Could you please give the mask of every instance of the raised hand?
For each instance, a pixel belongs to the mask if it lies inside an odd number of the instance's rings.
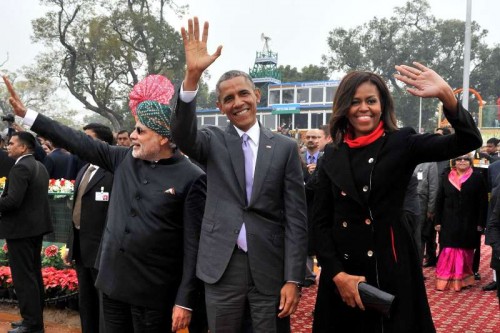
[[[24,117],[26,113],[26,108],[15,91],[10,81],[7,76],[3,76],[3,80],[8,90],[11,97],[9,98],[9,102],[13,108],[14,112],[17,116]]]
[[[455,111],[457,107],[457,101],[451,88],[445,80],[433,70],[417,62],[413,62],[414,67],[405,65],[394,66],[399,73],[400,74],[394,74],[395,78],[412,87],[406,89],[408,92],[415,96],[426,98],[432,98],[434,97],[440,99],[446,109],[451,111]]]
[[[222,48],[220,44],[214,54],[210,55],[207,50],[207,45],[209,26],[208,22],[204,23],[202,35],[200,41],[200,35],[199,22],[197,16],[192,19],[189,19],[187,30],[183,27],[181,29],[181,34],[183,39],[186,61],[186,73],[184,83],[184,90],[188,91],[192,91],[196,89],[199,80],[204,71],[220,56]]]

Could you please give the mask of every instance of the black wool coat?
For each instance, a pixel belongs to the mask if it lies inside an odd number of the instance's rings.
[[[418,262],[418,255],[408,228],[402,221],[402,206],[409,180],[417,164],[425,162],[449,159],[468,152],[481,145],[481,136],[470,114],[460,107],[454,116],[445,111],[447,118],[455,129],[455,134],[446,136],[431,134],[416,134],[413,129],[405,128],[387,133],[375,142],[363,148],[352,149],[342,142],[337,149],[330,147],[325,148],[324,160],[318,174],[318,182],[313,209],[315,242],[319,263],[322,269],[316,305],[313,332],[387,332],[407,333],[435,332],[427,299],[421,268]],[[370,310],[363,311],[348,307],[341,299],[332,278],[340,272],[366,277],[368,283],[396,296],[396,302],[390,319],[385,318]]]
[[[463,183],[460,191],[452,185],[448,178],[449,172],[442,175],[442,179],[436,203],[436,210],[435,225],[441,225],[439,240],[441,248],[449,247],[453,248],[472,249],[476,248],[479,239],[478,234],[478,226],[484,227],[486,223],[486,219],[488,206],[488,196],[486,184],[482,175],[478,172],[474,171],[466,182]]]

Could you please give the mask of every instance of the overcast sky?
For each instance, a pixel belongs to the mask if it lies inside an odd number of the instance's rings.
[[[386,0],[382,1],[364,0],[256,0],[250,1],[230,0],[175,0],[179,4],[190,3],[190,16],[197,15],[202,21],[210,21],[209,52],[214,52],[218,44],[223,44],[222,56],[209,68],[212,79],[210,83],[212,89],[214,82],[225,70],[238,69],[246,71],[253,66],[256,51],[262,50],[261,33],[271,37],[271,49],[279,54],[279,65],[290,65],[299,69],[309,64],[321,65],[321,55],[328,52],[326,41],[329,31],[336,27],[353,27],[369,21],[373,17],[391,17],[394,6],[402,6],[407,2],[403,0]],[[32,33],[31,20],[42,15],[47,8],[40,6],[39,0],[1,0],[0,21],[1,30],[0,39],[0,64],[4,61],[8,52],[10,60],[2,67],[12,71],[34,62],[35,55],[44,49],[42,45],[32,45],[30,38]],[[498,22],[500,10],[500,0],[472,0],[472,19],[478,22],[483,29],[489,30],[487,41],[489,45],[500,44],[500,26]],[[429,0],[431,11],[437,18],[466,20],[466,0]],[[187,22],[186,18],[181,21],[174,19],[171,24],[178,29]]]

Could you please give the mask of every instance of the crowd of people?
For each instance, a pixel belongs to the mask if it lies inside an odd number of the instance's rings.
[[[487,242],[494,248],[492,267],[498,271],[500,250],[500,200],[495,200],[487,220],[487,187],[484,176],[473,171],[470,153],[482,145],[481,135],[469,113],[459,104],[450,86],[433,70],[419,63],[396,66],[396,77],[413,96],[439,99],[454,133],[417,134],[412,128],[399,128],[389,87],[378,74],[356,70],[343,77],[335,95],[330,124],[304,133],[305,149],[301,152],[295,140],[264,128],[257,119],[257,107],[262,95],[246,72],[231,70],[222,75],[216,85],[217,107],[230,120],[226,128],[196,125],[196,95],[201,76],[222,53],[220,45],[212,55],[207,52],[208,22],[201,26],[195,16],[181,31],[185,49],[186,71],[173,111],[168,105],[175,92],[172,84],[159,75],[149,76],[135,86],[130,95],[130,107],[136,121],[133,133],[119,132],[114,146],[112,130],[100,124],[89,124],[79,132],[26,108],[6,77],[11,106],[25,127],[36,133],[42,141],[21,130],[11,137],[6,151],[14,162],[9,172],[6,187],[0,199],[0,237],[6,238],[22,321],[13,323],[11,333],[44,332],[40,277],[40,250],[43,235],[51,231],[46,192],[49,177],[63,175],[53,164],[72,166],[76,181],[68,261],[74,260],[79,281],[82,333],[165,332],[188,328],[190,332],[290,332],[290,315],[296,311],[303,286],[315,285],[314,256],[321,268],[312,332],[435,332],[424,283],[422,265],[436,265],[437,290],[466,288],[474,281],[474,257],[483,227],[488,231]],[[32,156],[39,145],[39,150],[52,149],[45,167]],[[439,234],[439,253],[436,249],[436,230]]]

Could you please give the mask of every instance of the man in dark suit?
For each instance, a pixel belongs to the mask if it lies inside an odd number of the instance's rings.
[[[289,315],[295,311],[299,298],[299,283],[303,283],[307,244],[306,207],[302,171],[296,142],[284,136],[274,134],[256,121],[256,108],[260,98],[260,92],[246,73],[238,71],[227,72],[219,80],[216,87],[218,108],[226,115],[230,123],[225,130],[211,125],[197,131],[195,92],[201,75],[220,54],[221,46],[212,57],[207,52],[208,22],[204,27],[202,41],[200,35],[198,19],[189,20],[188,30],[182,29],[186,55],[187,70],[175,112],[172,127],[174,140],[185,154],[206,166],[208,186],[207,201],[202,224],[197,266],[197,276],[205,282],[205,289],[209,327],[212,332],[241,332],[247,304],[249,308],[253,330],[259,332],[289,331]]]
[[[79,172],[75,182],[75,197],[73,209],[73,224],[68,242],[69,251],[68,256],[69,261],[74,260],[79,284],[79,310],[81,322],[82,333],[99,333],[100,319],[101,304],[98,290],[95,286],[98,271],[95,267],[95,263],[106,220],[114,174],[96,165],[86,164]],[[109,144],[113,145],[113,134],[109,127],[101,124],[91,123],[83,128],[85,133],[96,140],[100,140]]]
[[[8,148],[9,157],[16,159],[16,163],[11,169],[7,178],[5,189],[0,198],[0,238],[5,238],[9,249],[9,262],[20,311],[23,320],[18,327],[8,331],[10,333],[44,332],[43,319],[43,296],[44,290],[41,272],[41,252],[43,235],[53,231],[50,216],[48,196],[47,194],[49,178],[45,167],[32,156],[35,146],[35,138],[30,133],[24,132],[13,133],[9,141]]]
[[[61,148],[56,146],[54,142],[54,150],[49,154],[45,157],[44,164],[49,174],[49,179],[59,179],[63,178],[67,179],[71,179],[71,177],[68,177],[68,168],[72,162],[72,155],[68,152]]]
[[[322,156],[322,152],[324,145],[321,149],[319,144],[322,137],[322,131],[319,129],[310,129],[305,134],[305,139],[306,151],[300,155],[303,163],[302,166],[304,182],[306,185],[306,197],[308,217],[308,255],[306,259],[306,265],[304,286],[308,287],[316,283],[316,275],[314,272],[314,258],[312,230],[312,220],[310,217],[310,213],[312,209],[313,199],[313,191],[308,191],[307,184],[313,173],[315,172],[319,158]]]
[[[0,177],[7,177],[11,169],[15,162],[15,160],[9,157],[7,152],[2,149],[0,151]]]

